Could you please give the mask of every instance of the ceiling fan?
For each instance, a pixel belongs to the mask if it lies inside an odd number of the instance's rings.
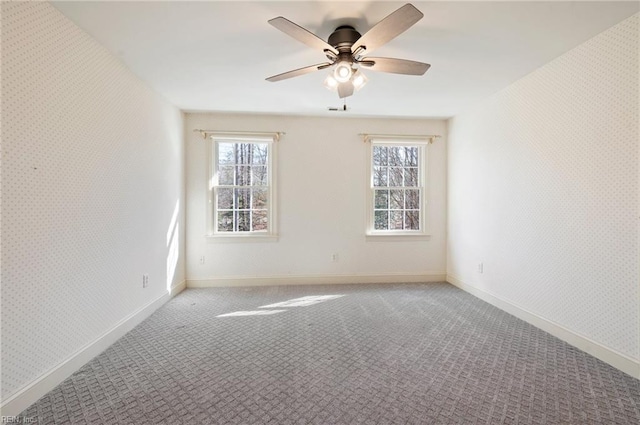
[[[421,19],[424,15],[412,5],[408,3],[396,10],[381,21],[362,36],[353,26],[345,25],[340,26],[331,34],[326,42],[306,29],[280,16],[268,21],[271,25],[299,41],[315,49],[322,50],[329,61],[286,72],[266,78],[267,81],[275,82],[302,75],[319,70],[334,67],[333,73],[328,75],[324,83],[327,88],[337,91],[340,98],[351,96],[354,92],[366,84],[367,79],[359,68],[365,67],[375,71],[409,75],[422,75],[430,68],[430,64],[402,59],[364,56],[377,48],[385,44],[405,31]]]

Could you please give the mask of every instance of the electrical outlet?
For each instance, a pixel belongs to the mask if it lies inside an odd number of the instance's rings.
[[[339,255],[337,253],[333,253],[331,257],[332,258],[332,262],[338,262],[339,260]]]
[[[202,265],[206,264],[205,263],[205,256],[201,256],[199,260],[199,263]]]
[[[149,275],[147,274],[143,274],[142,285],[143,288],[147,288],[149,283]]]
[[[477,272],[483,274],[483,263],[478,263],[477,270],[479,271]]]

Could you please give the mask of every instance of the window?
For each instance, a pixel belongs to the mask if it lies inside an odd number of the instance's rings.
[[[274,138],[257,137],[227,137],[214,135],[211,139],[212,163],[209,189],[210,219],[209,234],[213,236],[275,236],[275,218],[273,165],[275,152],[274,147]]]
[[[426,162],[428,142],[421,140],[389,140],[373,139],[371,143],[370,168],[370,201],[368,235],[426,235],[426,220],[425,216],[426,194]]]

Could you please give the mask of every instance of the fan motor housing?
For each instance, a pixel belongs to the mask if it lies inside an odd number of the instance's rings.
[[[345,52],[351,52],[351,46],[361,37],[360,33],[356,31],[354,27],[348,25],[344,25],[339,27],[328,37],[328,43],[339,51],[340,53]]]

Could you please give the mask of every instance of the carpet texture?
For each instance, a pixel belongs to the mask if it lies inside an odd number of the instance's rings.
[[[187,289],[44,397],[21,414],[47,424],[397,424],[640,424],[640,382],[550,335],[446,283],[426,284],[346,285]],[[272,314],[216,316],[241,311],[279,311]],[[276,303],[304,297],[308,297],[285,307]],[[344,295],[336,298],[309,298],[324,295]]]

